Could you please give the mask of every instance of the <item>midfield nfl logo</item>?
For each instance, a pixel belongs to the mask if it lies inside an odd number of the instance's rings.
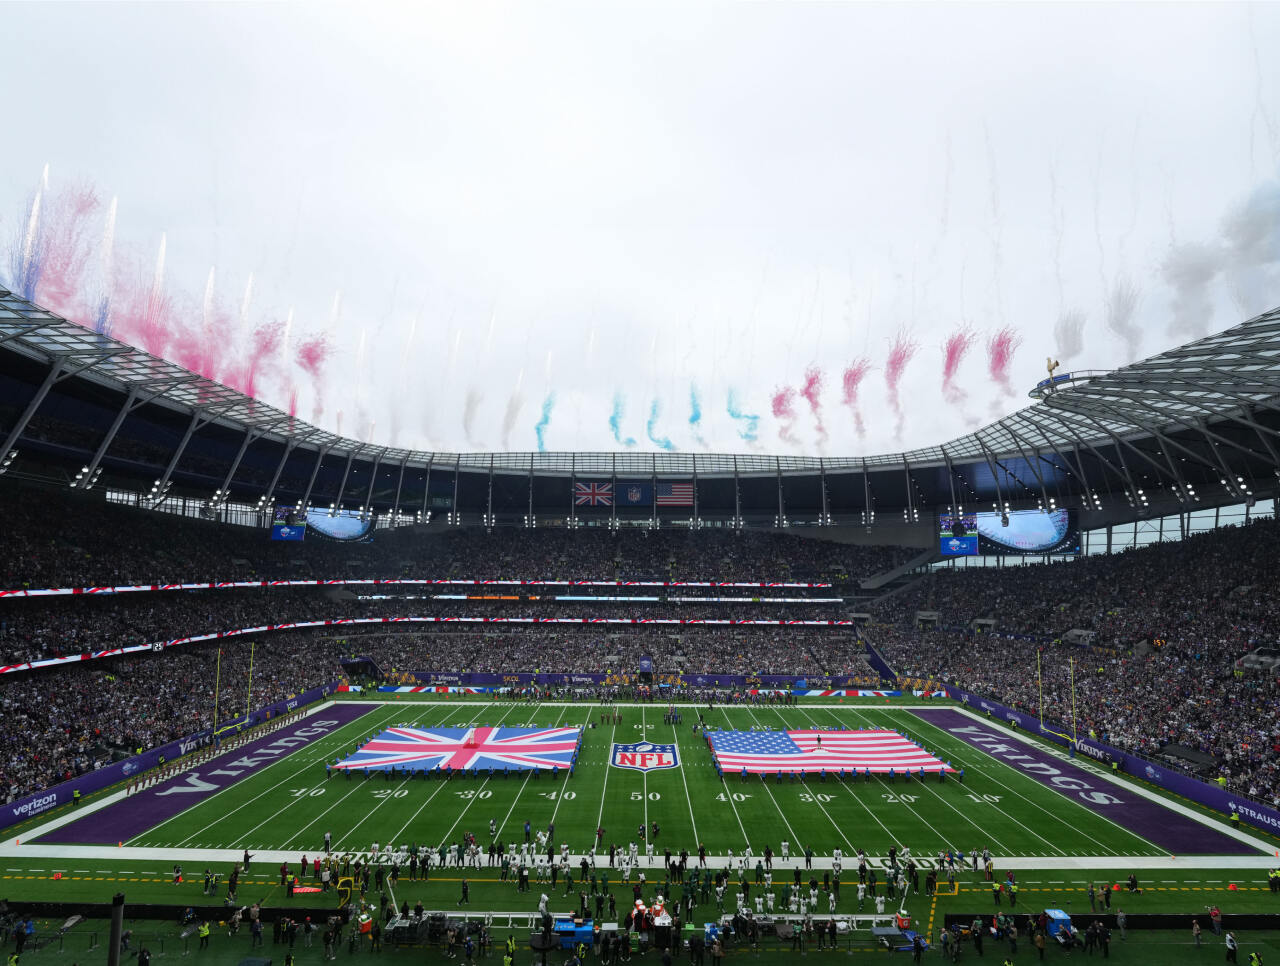
[[[656,744],[645,742],[632,744],[613,743],[611,764],[616,767],[646,772],[652,770],[676,768],[679,764],[676,744]]]

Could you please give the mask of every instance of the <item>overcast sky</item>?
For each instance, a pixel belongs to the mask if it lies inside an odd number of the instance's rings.
[[[1022,406],[1051,354],[1067,368],[1112,369],[1280,305],[1280,7],[1216,4],[467,4],[5,4],[6,150],[0,158],[0,278],[52,308],[219,378],[330,429],[395,445],[442,449],[660,449],[858,456],[939,443]]]

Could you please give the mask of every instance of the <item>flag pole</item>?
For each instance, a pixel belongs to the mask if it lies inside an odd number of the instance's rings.
[[[1074,658],[1069,659],[1072,716],[1073,730],[1073,743],[1078,741],[1078,731],[1076,717],[1076,710],[1074,684]]]

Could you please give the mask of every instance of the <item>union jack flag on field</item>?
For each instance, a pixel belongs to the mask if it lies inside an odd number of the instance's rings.
[[[574,487],[575,506],[613,506],[613,490],[612,483],[589,483],[575,482]]]
[[[566,769],[573,765],[581,735],[580,729],[575,727],[539,729],[500,727],[440,728],[392,727],[376,736],[352,755],[334,766],[339,769],[366,770],[459,771],[476,770],[515,771]]]
[[[923,767],[931,777],[941,769],[954,770],[900,733],[885,729],[832,731],[808,730],[782,731],[713,731],[706,734],[715,761],[724,773],[739,773],[744,769],[751,774],[800,773],[817,774],[824,770],[834,774],[842,770],[878,773],[917,771]]]

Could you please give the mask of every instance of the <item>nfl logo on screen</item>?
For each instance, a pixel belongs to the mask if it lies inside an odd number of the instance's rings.
[[[677,746],[673,744],[655,744],[647,742],[631,744],[614,743],[611,760],[612,766],[646,772],[652,770],[675,768],[679,764],[678,759]]]

